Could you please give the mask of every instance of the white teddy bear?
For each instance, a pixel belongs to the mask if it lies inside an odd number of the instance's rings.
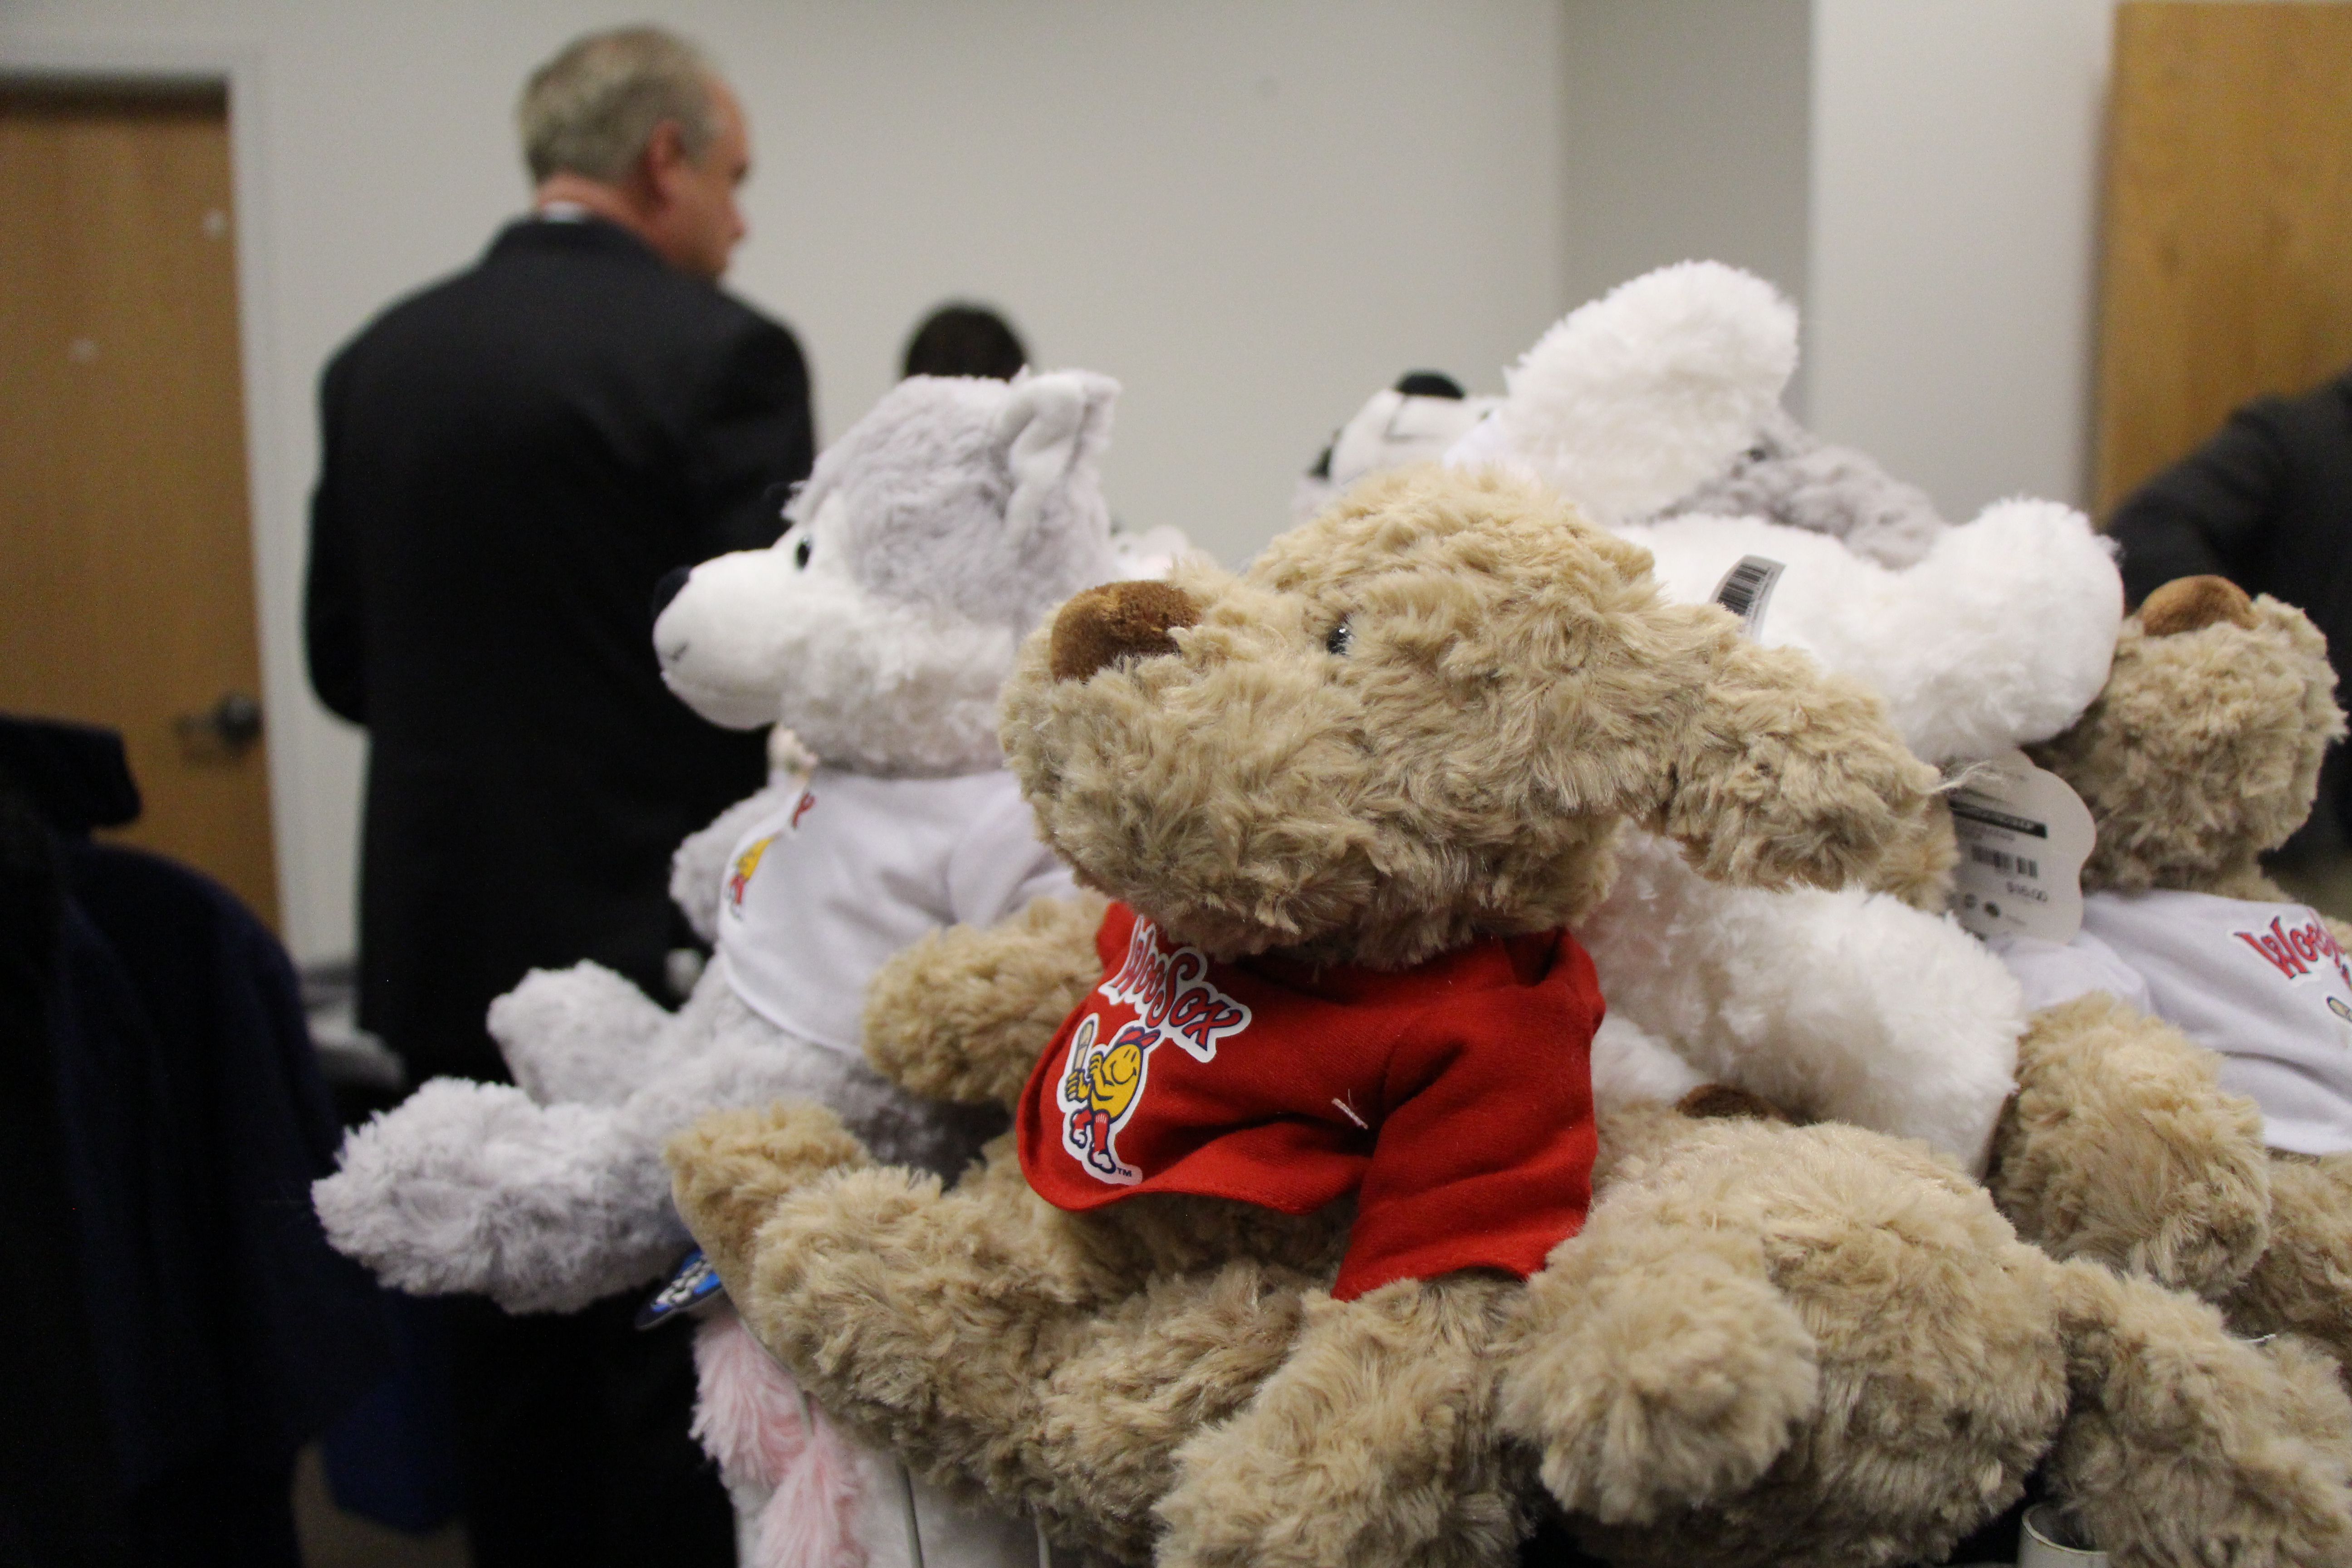
[[[313,1190],[331,1240],[393,1286],[416,1293],[481,1292],[513,1311],[564,1310],[655,1279],[691,1242],[673,1210],[659,1149],[669,1135],[711,1108],[811,1098],[839,1110],[877,1157],[953,1175],[997,1126],[986,1115],[917,1099],[876,1074],[860,1053],[859,1021],[866,979],[888,955],[929,931],[956,923],[989,925],[1070,881],[1042,846],[996,742],[994,701],[1021,638],[1055,603],[1116,574],[1098,471],[1117,384],[1086,372],[996,381],[919,378],[902,383],[825,452],[787,510],[792,524],[774,548],[719,557],[697,568],[656,621],[656,647],[670,687],[709,719],[741,729],[781,721],[822,762],[736,805],[679,850],[673,891],[718,953],[675,1016],[600,965],[531,973],[489,1016],[516,1086],[437,1079],[348,1138],[338,1172]]]
[[[1765,645],[1795,647],[1878,689],[1915,752],[1939,764],[1982,759],[2063,731],[2103,688],[2123,609],[2112,556],[2078,511],[2051,502],[2007,500],[1964,525],[1905,531],[1883,542],[1915,563],[1893,570],[1828,534],[1747,517],[1672,515],[1696,489],[1718,485],[1781,423],[1779,402],[1798,354],[1796,312],[1762,280],[1717,263],[1684,263],[1635,279],[1557,323],[1509,373],[1503,405],[1449,453],[1451,463],[1505,462],[1549,479],[1598,521],[1650,549],[1666,593],[1691,603],[1725,597]],[[1673,1098],[1706,1080],[1737,1085],[1799,1112],[1919,1138],[1979,1173],[2013,1075],[2025,1010],[2017,985],[1958,925],[1882,893],[1732,890],[1696,877],[1668,841],[1628,832],[1613,893],[1580,927],[1612,1008],[1595,1048],[1596,1091],[1614,1099]]]

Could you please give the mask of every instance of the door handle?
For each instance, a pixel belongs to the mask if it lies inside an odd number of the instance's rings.
[[[184,751],[193,757],[220,758],[239,755],[259,739],[264,725],[259,701],[247,693],[234,691],[224,693],[212,708],[203,712],[179,715],[173,723]]]

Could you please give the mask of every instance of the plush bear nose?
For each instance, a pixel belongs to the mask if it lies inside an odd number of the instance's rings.
[[[2244,628],[2252,628],[2258,622],[2248,595],[2226,578],[2209,574],[2179,578],[2154,590],[2143,603],[2138,615],[2145,636],[2163,637],[2201,629],[2225,620]]]
[[[1085,590],[1066,602],[1055,616],[1049,645],[1051,674],[1058,680],[1082,680],[1119,658],[1172,654],[1178,650],[1171,631],[1198,623],[1200,608],[1185,591],[1162,582],[1129,580]]]

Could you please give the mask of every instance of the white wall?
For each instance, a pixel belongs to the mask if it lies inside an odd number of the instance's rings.
[[[1791,408],[1828,437],[1855,445],[1927,489],[1956,520],[2003,495],[2026,492],[2080,502],[2087,489],[2097,192],[2113,0],[1565,0],[1569,205],[1563,270],[1575,300],[1650,267],[1696,254],[1733,261],[1772,278],[1804,306],[1805,353]]]
[[[1800,302],[1807,297],[1809,272],[1811,0],[1564,0],[1568,216],[1563,258],[1569,301],[1580,301],[1654,267],[1691,258],[1714,258],[1755,270]],[[1790,404],[1801,411],[1805,395],[1802,367]]]
[[[1006,306],[1042,362],[1099,367],[1128,383],[1109,474],[1114,506],[1133,524],[1173,523],[1237,562],[1280,527],[1293,476],[1367,393],[1412,365],[1442,366],[1484,384],[1559,311],[1563,202],[1559,8],[1549,0],[677,0],[662,18],[707,43],[737,83],[752,116],[759,166],[747,205],[754,228],[731,283],[799,331],[816,374],[821,436],[837,433],[885,388],[913,321],[944,295],[974,294]],[[310,700],[299,644],[304,500],[315,463],[310,384],[326,355],[391,297],[467,263],[524,196],[508,116],[521,77],[570,35],[636,14],[607,0],[0,0],[0,68],[181,70],[231,78],[258,582],[283,906],[291,945],[304,957],[348,951],[361,742]]]
[[[1824,434],[1875,455],[1892,472],[1923,485],[1955,520],[2003,495],[2027,493],[2082,503],[2087,495],[2099,162],[2111,29],[2111,0],[1815,0],[1812,29],[1811,193],[1808,331],[1811,422]]]

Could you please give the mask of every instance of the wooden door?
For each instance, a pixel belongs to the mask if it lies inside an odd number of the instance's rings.
[[[2258,394],[2301,392],[2352,365],[2352,6],[2336,4],[2138,3],[2116,11],[2105,201],[2099,351],[2096,496],[2102,516],[2148,476],[2200,445],[2238,405]]]
[[[206,869],[275,924],[277,900],[265,742],[258,733],[260,691],[235,280],[235,231],[222,94],[68,91],[0,84],[0,710],[91,721],[121,730],[146,807],[122,837]]]

